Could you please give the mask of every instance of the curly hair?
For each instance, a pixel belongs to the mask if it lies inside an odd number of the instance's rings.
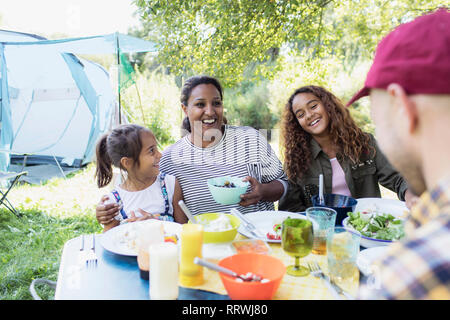
[[[323,104],[329,116],[330,121],[329,126],[330,137],[334,145],[338,147],[337,152],[337,157],[341,160],[347,157],[354,165],[358,162],[361,156],[370,152],[375,156],[375,148],[369,144],[370,136],[359,128],[351,116],[349,111],[337,97],[327,90],[318,86],[306,86],[298,89],[291,95],[284,109],[282,117],[282,141],[281,145],[284,158],[284,167],[289,179],[295,181],[300,178],[306,173],[310,166],[311,158],[310,142],[312,138],[311,134],[304,131],[300,125],[292,109],[292,104],[296,95],[302,93],[310,93],[317,97]]]

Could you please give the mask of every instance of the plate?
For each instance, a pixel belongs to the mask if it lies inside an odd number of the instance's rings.
[[[136,245],[137,230],[139,222],[133,222],[120,225],[109,230],[103,234],[100,241],[104,249],[111,252],[119,255],[132,256],[137,256]],[[178,223],[167,221],[160,221],[163,225],[164,230],[165,234],[176,234],[180,238],[182,226]]]
[[[398,200],[393,199],[375,198],[358,198],[357,201],[358,201],[355,208],[355,212],[365,211],[374,207],[376,207],[380,213],[389,213],[396,217],[402,219],[406,218],[409,213],[409,209],[406,207],[405,202]]]
[[[375,247],[363,250],[358,254],[357,260],[356,262],[359,269],[365,276],[367,276],[372,273],[372,264],[379,258],[385,254],[388,248],[385,246],[381,246],[379,247]]]
[[[307,217],[300,213],[296,213],[284,211],[259,211],[250,213],[244,215],[246,219],[250,221],[258,230],[261,233],[265,235],[269,232],[274,233],[273,225],[280,223],[288,217],[295,218],[303,219],[307,219]],[[251,239],[258,239],[252,235],[248,229],[246,229],[242,222],[239,228],[238,227],[238,232],[243,235]],[[261,240],[271,243],[281,243],[281,240],[274,240],[265,238]]]

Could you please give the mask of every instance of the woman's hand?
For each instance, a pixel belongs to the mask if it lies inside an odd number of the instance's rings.
[[[249,181],[251,185],[251,192],[244,194],[240,196],[241,198],[240,205],[245,207],[257,203],[263,199],[263,185],[257,180],[254,177],[248,176],[241,181]]]
[[[96,217],[98,222],[104,225],[107,225],[115,221],[114,216],[118,213],[119,209],[119,205],[116,203],[106,204],[105,206],[104,202],[108,200],[110,198],[106,195],[104,195],[96,207]]]
[[[284,190],[283,184],[279,181],[275,180],[268,183],[261,183],[253,177],[248,176],[243,179],[243,181],[249,181],[251,185],[251,192],[241,195],[241,201],[239,204],[242,206],[247,206],[258,203],[260,201],[268,201],[273,202],[279,200],[283,194]]]
[[[418,201],[419,199],[420,198],[415,195],[408,189],[407,189],[405,193],[405,205],[406,205],[408,209],[411,209]]]

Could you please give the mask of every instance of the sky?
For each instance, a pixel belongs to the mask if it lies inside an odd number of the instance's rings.
[[[140,25],[138,17],[133,17],[136,7],[131,0],[0,0],[0,29],[32,33],[53,39],[64,37],[80,37],[113,33],[117,31],[126,33],[129,27]]]

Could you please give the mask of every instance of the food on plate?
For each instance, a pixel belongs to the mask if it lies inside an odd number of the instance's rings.
[[[273,225],[273,229],[274,233],[269,232],[268,231],[266,235],[268,239],[273,240],[281,240],[281,228],[282,222],[278,223],[276,223]]]
[[[381,240],[390,240],[392,241],[402,239],[405,235],[403,221],[390,214],[382,213],[372,210],[366,210],[362,212],[348,212],[349,217],[348,224],[355,229],[360,232],[363,236]]]
[[[236,186],[233,182],[225,181],[223,185],[215,185],[216,187],[231,188],[235,188]]]
[[[115,241],[118,246],[123,248],[123,247],[129,250],[137,253],[138,249],[138,244],[137,240],[138,232],[138,228],[139,228],[137,223],[129,223],[126,228],[116,233],[115,237]],[[178,240],[178,236],[175,234],[171,234],[164,230],[164,242],[172,242],[177,244]]]
[[[225,231],[233,229],[233,227],[230,222],[229,218],[224,214],[219,214],[217,218],[213,220],[207,221],[203,219],[199,218],[196,219],[204,226],[204,231],[209,232],[214,232]]]
[[[268,246],[266,245],[264,241],[257,239],[258,240],[253,239],[251,240],[242,240],[234,241],[232,244],[234,248],[235,248],[237,253],[245,253],[250,252],[264,254],[268,254],[269,250]]]

